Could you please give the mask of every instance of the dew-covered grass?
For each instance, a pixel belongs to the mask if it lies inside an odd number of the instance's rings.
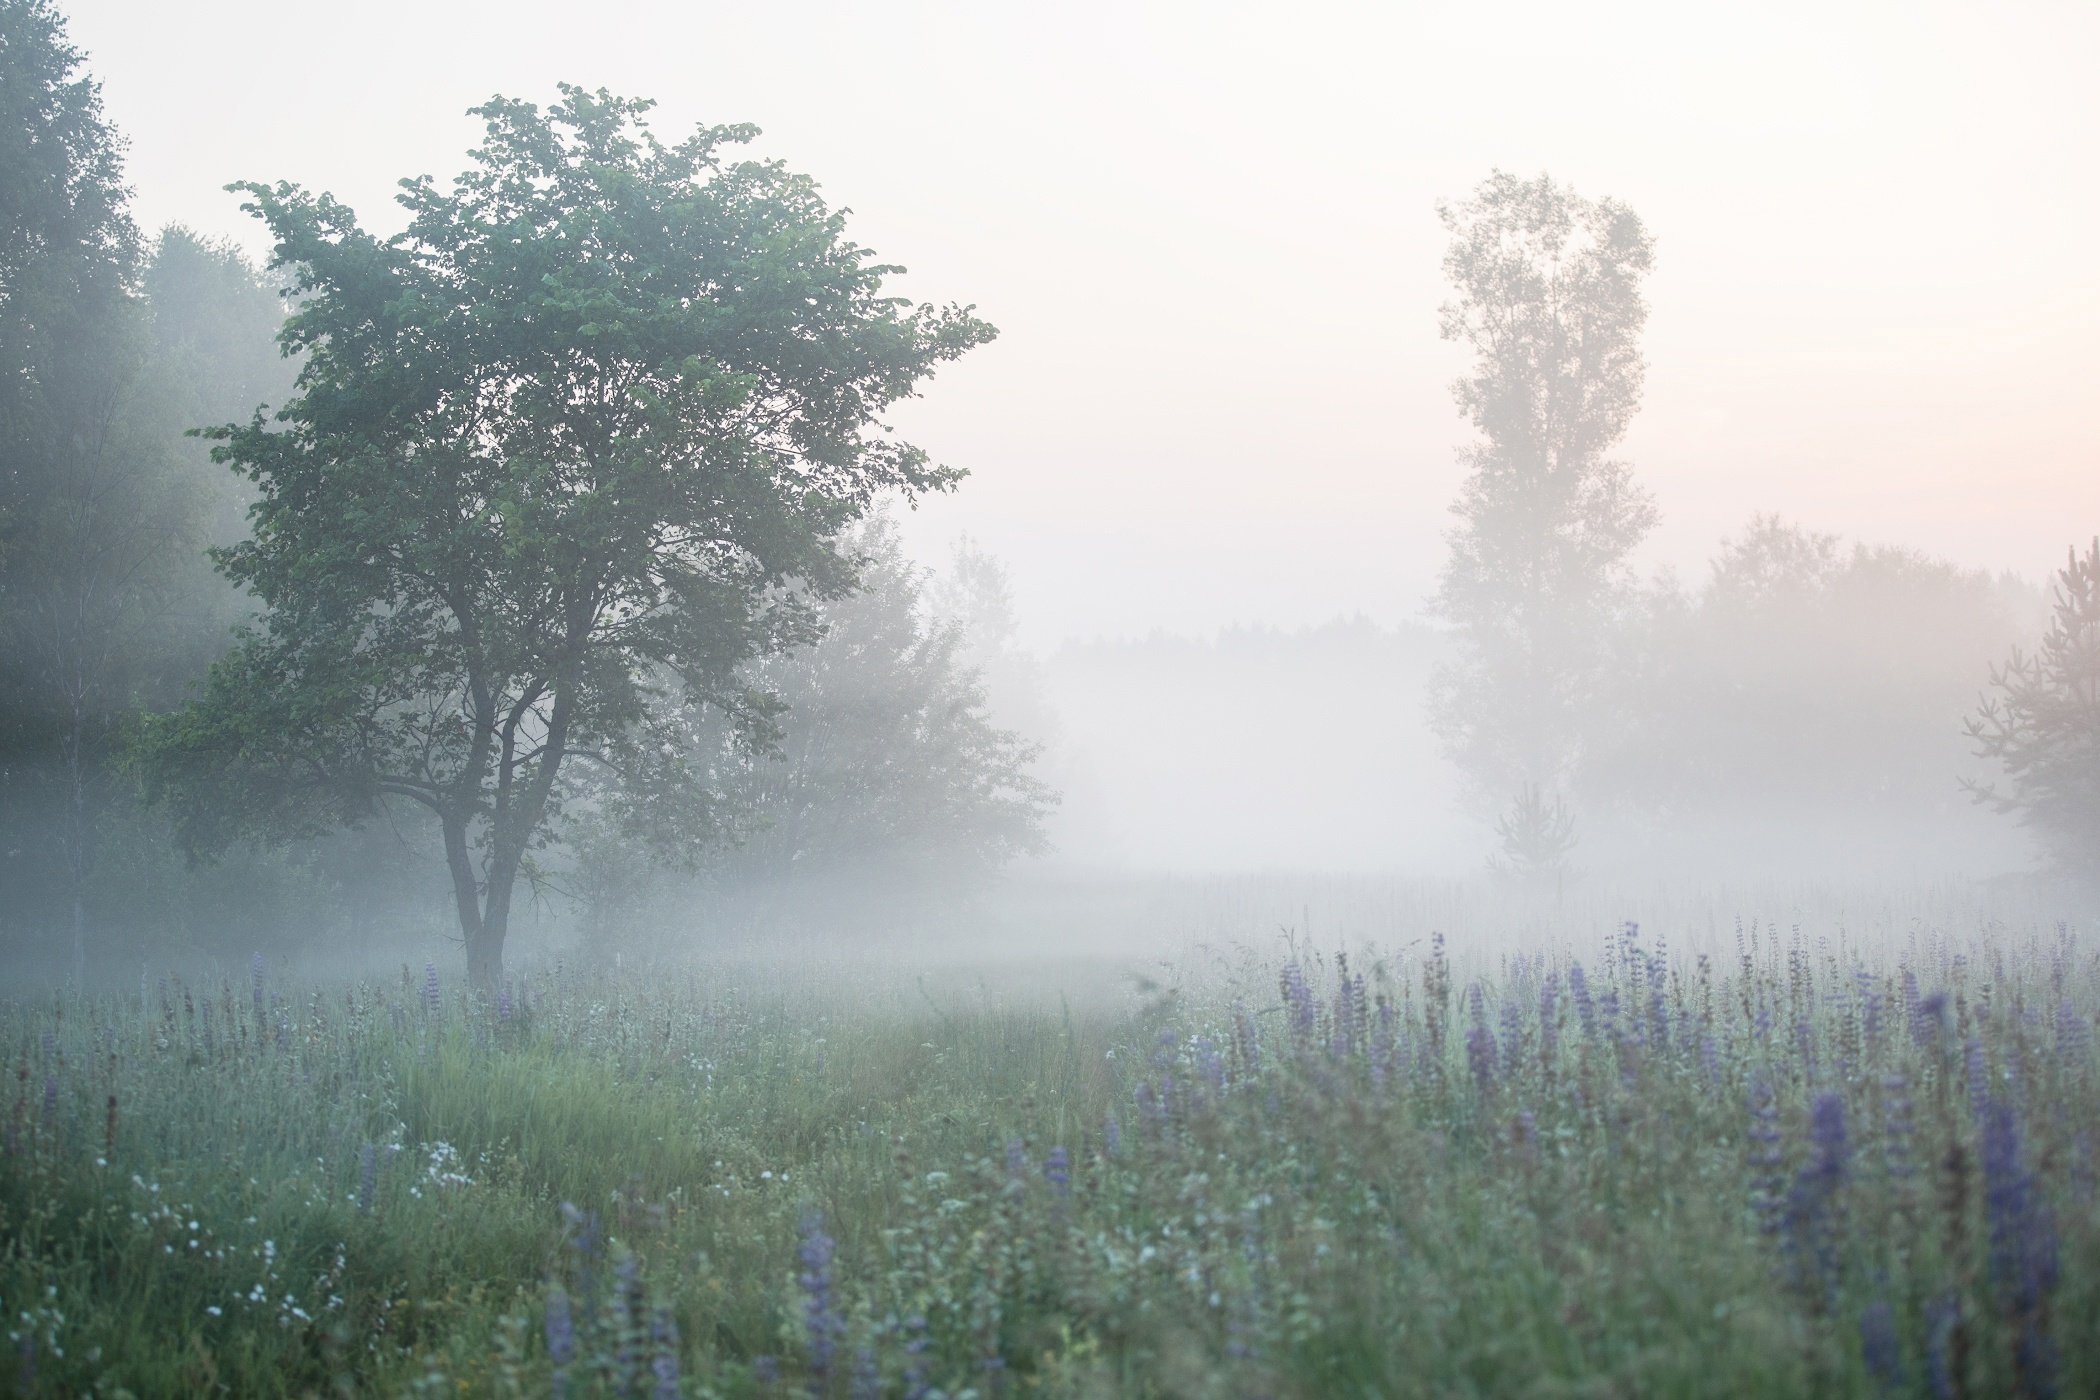
[[[346,1394],[751,1396],[2072,1395],[2100,1393],[2100,1220],[2093,1181],[2100,1120],[2092,1046],[2100,963],[2068,930],[1920,937],[1877,948],[1749,927],[1733,952],[1678,958],[1634,933],[1492,961],[1429,941],[1394,955],[1211,958],[1134,989],[1104,969],[985,982],[869,964],[530,969],[485,1001],[420,967],[380,983],[299,985],[263,966],[237,979],[149,978],[123,994],[11,1002],[0,1014],[12,1094],[0,1167],[0,1295],[13,1350],[0,1382],[32,1395]]]

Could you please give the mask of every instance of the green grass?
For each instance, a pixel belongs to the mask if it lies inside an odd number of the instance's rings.
[[[421,985],[153,984],[127,996],[11,1004],[0,1015],[15,1094],[0,1171],[0,1297],[15,1350],[0,1383],[33,1395],[550,1394],[593,1395],[1773,1395],[2090,1394],[2100,1390],[2093,1029],[2100,962],[2055,936],[2019,946],[1914,944],[1898,958],[1769,943],[1724,971],[1612,948],[1550,950],[1473,977],[1430,958],[1213,971],[1131,998],[1110,980],[1071,1006],[1016,975],[1003,990],[875,967],[532,972],[513,986],[509,1011]],[[1912,1002],[1904,976],[1948,998],[1938,1020]]]

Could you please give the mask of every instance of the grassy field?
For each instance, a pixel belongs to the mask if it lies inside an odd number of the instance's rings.
[[[124,995],[11,1002],[0,1014],[12,1094],[0,1167],[0,1297],[13,1350],[0,1383],[26,1395],[348,1394],[733,1396],[2084,1395],[2100,1393],[2100,1252],[2093,1041],[2100,963],[2067,932],[1915,937],[1871,948],[1750,928],[1729,956],[1675,957],[1635,933],[1488,962],[1427,942],[1390,957],[1209,958],[1136,990],[1107,971],[973,978],[876,964],[530,969],[487,1003],[421,966],[375,984],[289,985],[262,965],[240,979],[149,979]]]

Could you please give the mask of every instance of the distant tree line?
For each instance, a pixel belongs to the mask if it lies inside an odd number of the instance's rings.
[[[1456,653],[1430,686],[1431,718],[1500,835],[1499,866],[1527,880],[1552,880],[1566,868],[1585,819],[1688,823],[1870,823],[1950,806],[1963,790],[2023,818],[2061,867],[2100,876],[2100,559],[2075,557],[2056,580],[2055,617],[2038,651],[2023,650],[2039,630],[2043,603],[2029,586],[1889,546],[1852,544],[1764,515],[1722,547],[1699,585],[1636,578],[1630,556],[1658,519],[1655,503],[1611,453],[1638,409],[1645,371],[1638,344],[1654,247],[1636,214],[1612,200],[1588,201],[1545,175],[1529,181],[1497,171],[1468,200],[1441,211],[1453,237],[1444,267],[1457,295],[1443,310],[1443,333],[1474,351],[1474,368],[1453,386],[1461,410],[1477,429],[1434,611],[1449,624]],[[1988,781],[1991,765],[2003,767],[2005,789]]]

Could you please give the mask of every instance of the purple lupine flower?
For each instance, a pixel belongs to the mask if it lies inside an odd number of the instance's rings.
[[[1582,966],[1579,961],[1571,963],[1569,971],[1569,985],[1571,998],[1575,1005],[1580,1026],[1586,1039],[1594,1039],[1596,1032],[1595,1010]]]
[[[1868,1372],[1884,1391],[1893,1392],[1901,1387],[1903,1379],[1900,1349],[1891,1306],[1885,1299],[1876,1299],[1862,1312],[1859,1323],[1862,1359]]]
[[[834,1305],[832,1266],[835,1243],[823,1230],[823,1215],[813,1209],[803,1215],[799,1226],[800,1238],[797,1254],[802,1267],[796,1281],[802,1293],[804,1323],[809,1347],[811,1372],[821,1380],[829,1375],[838,1340],[846,1329]]]
[[[1316,1027],[1317,1008],[1300,963],[1294,959],[1283,967],[1279,976],[1284,1005],[1294,1038],[1302,1045],[1310,1040]]]
[[[1496,1077],[1495,1050],[1494,1039],[1484,1026],[1476,1025],[1468,1030],[1466,1037],[1468,1062],[1479,1093],[1485,1095],[1493,1089]]]
[[[1512,1076],[1518,1072],[1522,1063],[1522,1012],[1515,999],[1511,998],[1504,1001],[1500,1007],[1499,1018],[1501,1025],[1501,1063],[1507,1066]]]
[[[1648,961],[1647,973],[1649,997],[1648,1029],[1656,1050],[1661,1052],[1667,1049],[1669,1041],[1668,1013],[1665,998],[1666,970],[1664,957],[1659,953]]]
[[[1868,972],[1863,968],[1856,971],[1856,983],[1862,1006],[1862,1024],[1864,1041],[1871,1046],[1880,1040],[1883,1000],[1879,987]]]
[[[1483,987],[1476,981],[1468,986],[1466,997],[1469,1018],[1474,1026],[1485,1029],[1486,1018]]]
[[[59,1096],[58,1081],[55,1074],[47,1074],[44,1082],[41,1106],[43,1122],[47,1128],[54,1124],[59,1109]]]
[[[1810,1017],[1798,1017],[1795,1024],[1796,1053],[1801,1065],[1805,1081],[1812,1082],[1817,1078],[1817,1063],[1815,1030]]]
[[[1990,1095],[1986,1061],[1981,1044],[1972,1036],[1967,1042],[1964,1049],[1966,1087],[1972,1118],[1981,1123]]]
[[[434,1014],[441,1008],[441,995],[438,977],[435,968],[434,961],[427,961],[421,997],[427,1011]]]
[[[1833,1091],[1816,1095],[1810,1109],[1810,1142],[1816,1153],[1813,1169],[1836,1178],[1843,1175],[1848,1153],[1848,1147],[1842,1098]]]
[[[1370,1034],[1369,1053],[1374,1083],[1382,1088],[1389,1063],[1393,1055],[1395,1022],[1392,1003],[1382,994],[1376,1004],[1375,1023]]]
[[[58,1053],[56,1036],[52,1028],[46,1027],[40,1033],[41,1059],[48,1063],[56,1058]]]
[[[602,1244],[597,1212],[580,1210],[570,1202],[563,1202],[560,1209],[564,1224],[564,1233],[568,1243],[577,1253],[585,1319],[594,1326],[597,1316],[597,1265]]]
[[[1753,1028],[1754,1038],[1760,1043],[1768,1043],[1772,1026],[1772,1013],[1770,1005],[1761,1001],[1757,1006]]]
[[[1947,994],[1943,991],[1931,994],[1918,1003],[1915,1021],[1915,1039],[1921,1049],[1935,1050],[1945,1042]]]
[[[909,1336],[903,1347],[906,1357],[903,1373],[903,1400],[923,1400],[929,1389],[926,1379],[924,1353],[928,1346],[927,1323],[923,1315],[913,1314],[906,1319],[904,1325]]]
[[[2085,1020],[2076,1014],[2070,998],[2066,996],[2060,999],[2056,1014],[2056,1048],[2060,1061],[2069,1066],[2076,1066],[2084,1063],[2089,1054],[2090,1029]]]
[[[1749,1115],[1747,1162],[1751,1176],[1751,1203],[1760,1231],[1769,1234],[1779,1229],[1783,1204],[1781,1171],[1782,1159],[1776,1102],[1772,1084],[1761,1074],[1751,1080],[1748,1108]]]
[[[753,1357],[752,1362],[753,1377],[761,1384],[769,1386],[778,1381],[778,1358],[771,1354],[761,1354]]]
[[[633,1378],[638,1366],[637,1345],[639,1341],[641,1296],[640,1259],[632,1250],[622,1247],[614,1260],[613,1306],[617,1341],[614,1360],[619,1385],[624,1388]]]
[[[264,980],[265,964],[262,955],[257,951],[252,954],[251,964],[252,998],[258,1029],[264,1023],[265,1015]]]
[[[1006,1169],[1009,1179],[1018,1180],[1025,1175],[1027,1164],[1024,1144],[1018,1137],[1007,1141],[1005,1152]]]
[[[678,1400],[680,1372],[677,1334],[674,1320],[668,1307],[660,1305],[653,1309],[651,1317],[651,1339],[654,1351],[650,1371],[655,1380],[653,1400]]]
[[[1355,1020],[1353,1012],[1350,981],[1344,960],[1341,965],[1341,973],[1335,990],[1331,1018],[1332,1035],[1329,1046],[1330,1058],[1351,1058],[1357,1049]]]
[[[1916,1169],[1912,1150],[1913,1124],[1906,1078],[1899,1072],[1890,1072],[1882,1078],[1883,1109],[1884,1160],[1889,1176],[1899,1179],[1908,1178]]]
[[[1549,1063],[1554,1059],[1557,1047],[1557,1022],[1556,1018],[1559,977],[1558,972],[1548,972],[1541,985],[1539,999],[1540,1053],[1542,1064]]]
[[[1531,1110],[1525,1109],[1518,1112],[1515,1119],[1515,1137],[1520,1158],[1528,1165],[1533,1165],[1537,1162],[1538,1144],[1535,1116]]]
[[[359,1185],[357,1208],[361,1215],[370,1215],[373,1207],[376,1182],[376,1155],[373,1143],[367,1139],[361,1146],[359,1157]]]
[[[1924,1044],[1920,1021],[1921,1001],[1919,985],[1914,971],[1907,967],[1903,969],[1901,983],[1905,1024],[1915,1043]]]
[[[1980,1150],[1991,1279],[2001,1308],[2014,1323],[2019,1333],[2018,1360],[2030,1394],[2047,1394],[2053,1389],[2054,1348],[2043,1329],[2044,1306],[2058,1279],[2058,1244],[2053,1216],[2034,1176],[2024,1165],[2017,1121],[2011,1104],[1993,1097],[1986,1104],[1980,1127]]]
[[[1795,1285],[1826,1304],[1834,1297],[1841,1263],[1837,1194],[1846,1174],[1848,1149],[1843,1103],[1838,1094],[1826,1091],[1815,1096],[1810,1109],[1811,1160],[1799,1170],[1787,1197],[1784,1218],[1786,1250],[1791,1260]]]
[[[1114,1156],[1120,1151],[1120,1125],[1115,1115],[1111,1113],[1105,1116],[1103,1128],[1104,1149],[1107,1155]]]
[[[869,1347],[860,1347],[855,1350],[849,1378],[848,1400],[880,1400],[882,1392],[880,1375],[874,1353]]]
[[[1043,1168],[1044,1180],[1057,1192],[1062,1194],[1068,1191],[1070,1182],[1069,1155],[1064,1146],[1053,1146],[1046,1155]]]
[[[553,1364],[552,1393],[557,1399],[564,1394],[566,1386],[566,1369],[573,1360],[575,1352],[573,1325],[568,1295],[558,1282],[549,1284],[545,1307],[544,1331],[548,1354]]]
[[[1699,1043],[1700,1064],[1703,1077],[1710,1083],[1716,1082],[1720,1077],[1720,1064],[1716,1040],[1711,1034],[1701,1036]]]
[[[1935,1298],[1925,1303],[1924,1314],[1926,1337],[1926,1366],[1929,1389],[1936,1400],[1955,1400],[1959,1393],[1955,1371],[1952,1342],[1954,1332],[1960,1321],[1960,1303],[1957,1295],[1947,1294]]]
[[[499,991],[497,1002],[497,1010],[499,1023],[507,1023],[512,1020],[514,1007],[511,989],[509,984],[505,983]]]
[[[1207,1037],[1198,1037],[1195,1047],[1198,1069],[1214,1094],[1222,1093],[1225,1079],[1225,1070],[1223,1058],[1218,1050]]]

